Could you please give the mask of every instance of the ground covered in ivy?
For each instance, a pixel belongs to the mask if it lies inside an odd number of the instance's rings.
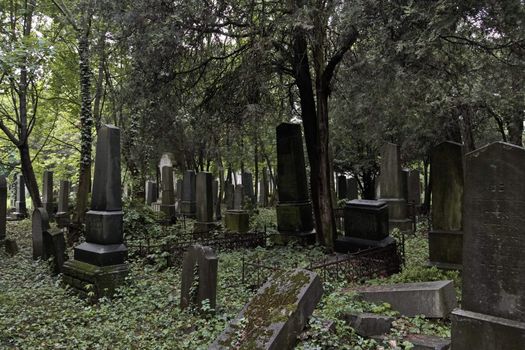
[[[181,270],[177,267],[166,267],[136,259],[130,261],[131,271],[126,284],[112,300],[104,299],[92,306],[62,287],[60,276],[51,276],[47,262],[31,260],[30,220],[8,223],[8,237],[16,239],[21,251],[15,256],[9,258],[2,249],[0,253],[0,348],[33,349],[205,349],[254,294],[255,273],[245,270],[245,283],[242,283],[242,261],[263,261],[267,264],[304,267],[323,258],[324,254],[320,247],[275,247],[219,253],[219,279],[217,309],[215,313],[179,310]],[[450,324],[446,321],[432,321],[419,317],[412,318],[398,317],[387,342],[379,344],[373,340],[361,338],[340,318],[346,312],[366,311],[397,316],[387,305],[375,305],[361,302],[351,293],[342,291],[352,286],[345,282],[327,281],[324,285],[325,293],[306,330],[300,337],[297,349],[410,349],[412,345],[401,340],[405,333],[420,333],[450,336]],[[406,267],[403,272],[385,279],[369,280],[370,284],[434,280],[453,278],[458,286],[459,281],[457,273],[445,273],[424,267],[427,258],[426,229],[422,224],[417,234],[406,238]],[[327,328],[330,322],[334,322],[329,332]]]

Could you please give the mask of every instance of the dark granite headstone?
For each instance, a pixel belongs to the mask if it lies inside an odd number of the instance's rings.
[[[269,189],[268,172],[267,168],[263,168],[262,173],[262,179],[260,180],[259,195],[259,205],[263,207],[267,207],[269,203],[268,204],[269,193]]]
[[[248,197],[252,204],[252,205],[255,204],[256,200],[254,190],[253,177],[252,173],[248,172],[243,172],[241,177],[244,193],[244,197]]]
[[[213,229],[216,225],[213,219],[214,208],[213,205],[213,196],[212,192],[213,182],[212,174],[208,172],[198,172],[196,178],[196,206],[197,208],[196,215],[195,232],[203,233],[204,232],[208,232]]]
[[[452,321],[452,349],[457,350],[501,350],[514,350],[523,349],[525,342],[525,247],[525,148],[501,142],[496,142],[466,154],[464,198],[464,213],[462,310],[454,310]]]
[[[86,213],[86,242],[82,243],[74,248],[74,260],[69,260],[63,264],[64,272],[63,281],[71,286],[81,294],[86,296],[85,285],[91,284],[97,297],[112,295],[117,287],[123,283],[129,269],[125,261],[127,254],[127,249],[123,242],[123,218],[121,194],[120,149],[120,129],[110,125],[104,125],[99,129],[96,150],[95,167],[92,193],[91,210]]]
[[[245,349],[262,349],[283,350],[292,349],[295,345],[297,336],[301,333],[308,320],[322,296],[323,292],[322,282],[316,273],[301,269],[276,272],[258,291],[256,295],[246,304],[239,314],[227,327],[210,346],[208,350]],[[244,336],[239,340],[239,332]]]
[[[172,223],[176,222],[176,213],[174,188],[173,179],[173,168],[169,166],[165,166],[161,168],[162,177],[161,184],[161,202],[160,209],[165,215],[168,221]]]
[[[407,212],[406,200],[404,196],[402,175],[400,158],[398,145],[390,143],[385,143],[381,150],[381,161],[380,165],[381,173],[379,178],[380,188],[380,199],[387,202],[389,213],[389,224],[390,230],[397,228],[402,231],[410,231],[412,228],[412,221],[408,219]]]
[[[216,306],[217,282],[218,258],[210,247],[198,245],[194,245],[185,252],[182,267],[181,303],[180,306],[183,310],[192,304],[200,308],[204,300],[208,300],[209,306],[214,310]],[[197,288],[194,295],[192,295],[192,288],[196,277],[198,279]],[[197,267],[198,273],[195,277],[195,267]]]
[[[225,182],[225,196],[226,210],[230,210],[234,209],[235,205],[235,186],[231,183],[229,182]]]
[[[347,180],[345,175],[341,175],[337,176],[337,199],[339,200],[343,200],[347,199],[348,192],[347,191]]]
[[[431,155],[432,206],[432,228],[429,233],[429,264],[440,268],[455,269],[461,269],[462,259],[462,245],[463,241],[462,222],[464,175],[463,170],[463,145],[452,142],[444,142],[434,148]]]
[[[243,185],[237,185],[235,186],[234,195],[234,209],[237,210],[242,210],[244,207],[245,202],[245,198],[244,194],[245,194]]]
[[[358,199],[358,186],[357,179],[354,177],[352,177],[347,179],[347,199],[350,200]]]
[[[187,217],[194,218],[196,213],[196,178],[194,170],[189,170],[184,173],[183,180],[182,196],[181,207],[181,213]]]
[[[413,203],[413,205],[418,206],[421,204],[421,185],[420,174],[419,170],[410,170],[409,174],[408,175],[408,201],[409,203]]]
[[[49,217],[47,211],[43,208],[37,208],[33,211],[32,218],[32,239],[33,259],[39,259],[46,260],[48,257],[44,242],[44,233],[50,228],[49,223]]]
[[[182,199],[183,179],[178,179],[176,182],[176,200],[180,202]]]
[[[17,174],[16,191],[15,211],[13,214],[15,218],[20,219],[26,218],[28,215],[26,206],[25,191],[25,183],[24,178],[21,174]]]
[[[43,207],[48,214],[50,220],[53,220],[54,216],[55,206],[53,195],[53,172],[47,170],[43,172],[43,179],[42,202]]]
[[[149,180],[147,180],[145,186],[145,197],[146,205],[150,205],[156,201],[157,193],[156,182]]]
[[[4,176],[0,176],[0,241],[4,240],[6,236],[7,206],[7,182],[5,177]]]
[[[69,209],[70,182],[66,180],[60,180],[60,187],[58,201],[58,208],[56,216],[56,220],[58,227],[65,227],[70,224]]]
[[[43,236],[46,255],[48,257],[53,257],[52,266],[53,272],[58,274],[63,272],[63,264],[67,259],[65,238],[64,235],[64,231],[57,229],[49,229],[44,232]]]
[[[214,212],[214,219],[219,222],[222,218],[221,213],[221,203],[219,189],[219,181],[217,180],[213,180],[212,185],[213,204]]]
[[[278,196],[279,200],[276,208],[277,214],[277,222],[278,230],[281,234],[295,236],[299,236],[308,239],[314,239],[315,235],[313,223],[312,205],[309,199],[304,156],[303,143],[300,124],[282,123],[276,128],[277,144],[277,168]]]

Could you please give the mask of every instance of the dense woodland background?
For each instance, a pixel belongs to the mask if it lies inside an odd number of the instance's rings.
[[[333,230],[333,171],[357,176],[364,197],[373,198],[378,170],[378,148],[385,140],[400,144],[405,166],[423,169],[428,192],[429,150],[445,139],[464,143],[468,151],[498,139],[523,146],[523,125],[525,110],[525,5],[522,0],[440,1],[341,1],[319,0],[258,1],[72,0],[0,0],[0,172],[11,178],[15,172],[23,172],[33,204],[40,206],[39,185],[43,169],[54,169],[56,178],[72,179],[77,192],[75,221],[81,224],[87,205],[97,126],[107,122],[122,128],[123,183],[130,187],[132,198],[143,198],[145,179],[155,178],[161,153],[173,152],[177,170],[206,170],[223,179],[228,171],[251,170],[256,180],[264,166],[275,172],[275,126],[282,121],[302,120],[309,167],[311,191],[319,240],[330,247]]]

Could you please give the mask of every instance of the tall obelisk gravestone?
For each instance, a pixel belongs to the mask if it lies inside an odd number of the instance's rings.
[[[312,241],[315,240],[315,233],[313,223],[313,217],[312,206],[309,198],[301,130],[300,124],[282,123],[276,128],[277,144],[277,169],[278,195],[279,201],[276,207],[278,232],[286,236],[291,236],[302,237]]]
[[[187,217],[194,218],[196,214],[196,176],[194,170],[189,170],[184,173],[183,178],[182,196],[181,207],[181,213]]]
[[[404,198],[401,165],[399,153],[399,146],[391,143],[387,143],[382,147],[380,168],[381,170],[380,179],[380,199],[387,202],[389,214],[389,229],[397,228],[402,231],[410,231],[412,228],[412,221],[408,219],[406,198]]]
[[[54,207],[55,205],[53,195],[53,172],[47,170],[43,172],[43,177],[42,204],[48,215],[50,221],[52,221],[54,217]]]
[[[82,294],[86,295],[85,284],[92,284],[97,297],[111,295],[119,285],[123,283],[129,269],[125,261],[127,254],[127,249],[123,242],[123,218],[121,194],[120,139],[120,129],[110,125],[104,125],[99,129],[96,153],[91,208],[86,214],[86,242],[74,247],[74,260],[67,261],[64,265],[64,275],[63,280]]]
[[[175,223],[176,221],[175,191],[173,180],[173,168],[170,166],[163,166],[161,169],[162,178],[161,176],[161,201],[160,210],[166,215],[166,220],[170,223]]]
[[[463,165],[463,145],[455,142],[443,142],[434,148],[431,154],[431,168],[432,198],[431,212],[432,216],[432,228],[429,233],[429,264],[443,269],[461,269],[462,264],[463,228],[463,221],[462,217],[464,180]]]
[[[56,217],[57,227],[65,227],[70,224],[69,209],[69,202],[70,188],[71,186],[69,180],[60,180],[60,188],[59,192],[58,205]]]
[[[208,172],[199,172],[196,176],[196,214],[195,233],[206,233],[212,230],[216,225],[213,219],[214,208],[213,203],[213,196],[212,192],[213,182],[212,174]]]
[[[525,340],[525,218],[525,149],[517,146],[501,142],[497,142],[466,154],[464,205],[463,269],[462,308],[454,311],[452,317],[452,350],[520,350],[524,348]]]
[[[27,218],[28,214],[26,206],[25,193],[25,183],[23,175],[18,174],[16,180],[16,192],[15,211],[13,214],[16,219],[22,219]]]

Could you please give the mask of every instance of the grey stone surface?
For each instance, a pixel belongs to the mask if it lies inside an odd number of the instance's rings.
[[[25,191],[25,182],[24,177],[19,173],[16,178],[16,194],[15,209],[14,216],[19,219],[26,218],[28,215],[26,206]]]
[[[434,336],[419,334],[408,334],[403,340],[408,341],[414,345],[413,350],[449,350],[451,342],[450,338],[443,338]]]
[[[456,310],[453,315],[452,332],[452,346],[454,350],[474,349],[521,349],[525,341],[525,276],[525,261],[523,253],[525,249],[525,184],[525,149],[517,146],[501,142],[497,142],[468,153],[466,157],[466,165],[464,203],[464,225],[462,310]]]
[[[147,180],[145,186],[145,199],[146,205],[150,205],[157,200],[157,193],[156,182],[149,180]]]
[[[358,183],[356,178],[354,177],[352,177],[347,179],[347,199],[350,200],[358,199]]]
[[[0,176],[0,241],[2,241],[6,236],[6,231],[7,211],[7,182],[5,177],[4,176]]]
[[[181,301],[180,305],[182,309],[186,308],[192,304],[197,307],[201,307],[203,300],[208,300],[210,308],[215,309],[216,305],[217,283],[218,258],[210,247],[198,245],[194,245],[185,252],[182,266],[181,293]],[[193,296],[191,290],[196,277],[198,280],[198,287]],[[197,277],[194,272],[196,265],[198,269]]]
[[[337,198],[338,200],[342,200],[347,199],[348,192],[347,191],[347,180],[345,175],[341,175],[337,176]]]
[[[249,231],[249,215],[248,211],[244,210],[227,210],[225,214],[225,227],[228,231],[240,233],[244,233]]]
[[[401,169],[401,164],[398,145],[390,143],[385,143],[381,150],[381,158],[380,167],[381,171],[379,179],[379,198],[387,202],[389,213],[389,230],[396,228],[402,231],[408,231],[412,229],[412,221],[408,219],[407,210],[404,187],[403,175]]]
[[[212,187],[212,174],[208,172],[198,172],[196,178],[196,217],[195,232],[207,232],[215,227],[213,216],[214,213]]]
[[[460,269],[462,262],[463,225],[462,220],[464,182],[463,159],[463,145],[448,141],[440,144],[433,149],[431,156],[431,168],[432,198],[431,210],[432,218],[432,228],[429,233],[429,258],[430,264],[440,267],[448,266]]]
[[[98,134],[96,149],[95,166],[93,182],[91,206],[91,210],[102,211],[119,211],[122,209],[120,167],[120,129],[111,125],[105,125],[99,129]]]
[[[123,242],[123,211],[97,211],[91,210],[86,213],[85,219],[86,223],[86,241],[99,244],[118,244]]]
[[[408,202],[412,203],[418,207],[421,203],[421,185],[420,170],[410,170],[408,174]]]
[[[58,274],[63,272],[63,264],[67,259],[66,248],[66,244],[63,230],[55,229],[50,229],[44,232],[44,240],[46,252],[48,257],[53,257],[52,268],[54,273]]]
[[[388,236],[389,232],[389,220],[387,202],[379,200],[352,200],[346,204],[344,211],[345,232],[345,236],[371,240],[381,240]]]
[[[173,168],[170,166],[163,166],[161,169],[162,178],[161,185],[161,204],[160,209],[165,215],[168,221],[172,222],[176,221],[175,194],[175,190],[173,180]]]
[[[241,210],[244,208],[245,202],[245,195],[244,197],[245,192],[243,186],[244,185],[237,185],[235,186],[234,195],[234,202],[233,209],[236,210]]]
[[[75,260],[83,261],[92,265],[101,266],[105,266],[123,264],[127,256],[127,247],[123,244],[100,244],[84,242],[74,248],[74,256]]]
[[[212,182],[212,187],[213,207],[213,212],[214,220],[217,221],[221,220],[221,206],[219,194],[219,181],[215,179]]]
[[[252,204],[256,204],[256,200],[254,190],[253,177],[252,173],[248,172],[243,172],[241,177],[244,193],[244,197],[246,197],[250,200]]]
[[[47,259],[47,252],[45,248],[44,241],[44,233],[50,228],[49,223],[49,217],[46,210],[43,208],[37,208],[33,211],[32,218],[32,241],[33,259],[39,259],[39,258],[43,260]]]
[[[257,294],[245,306],[239,314],[209,347],[210,350],[239,348],[236,342],[239,336],[243,339],[241,348],[277,350],[292,349],[296,342],[296,338],[300,334],[323,294],[323,289],[321,281],[315,272],[300,269],[277,272],[259,289]]]
[[[183,180],[182,196],[181,207],[181,212],[182,214],[191,218],[195,217],[196,213],[196,176],[194,170],[189,170],[184,173]]]
[[[370,313],[353,313],[343,315],[343,319],[356,331],[356,333],[364,337],[370,337],[375,335],[379,335],[389,333],[392,326],[392,322],[396,319],[395,318],[387,316]]]
[[[230,210],[234,209],[235,198],[235,186],[231,183],[227,181],[226,183],[225,181],[225,196],[226,210]]]
[[[58,200],[58,204],[56,216],[56,220],[58,227],[65,227],[70,224],[69,209],[69,203],[70,187],[71,185],[69,181],[65,180],[60,180],[60,186]]]
[[[390,304],[393,309],[408,317],[412,317],[418,315],[424,315],[429,318],[444,318],[456,307],[457,303],[455,291],[452,281],[444,281],[409,283],[386,285],[371,286],[358,288],[356,290],[365,301],[372,302],[386,302]]]
[[[263,207],[267,207],[269,204],[269,177],[267,168],[266,167],[262,169],[262,177],[260,181],[259,194],[259,205]]]

